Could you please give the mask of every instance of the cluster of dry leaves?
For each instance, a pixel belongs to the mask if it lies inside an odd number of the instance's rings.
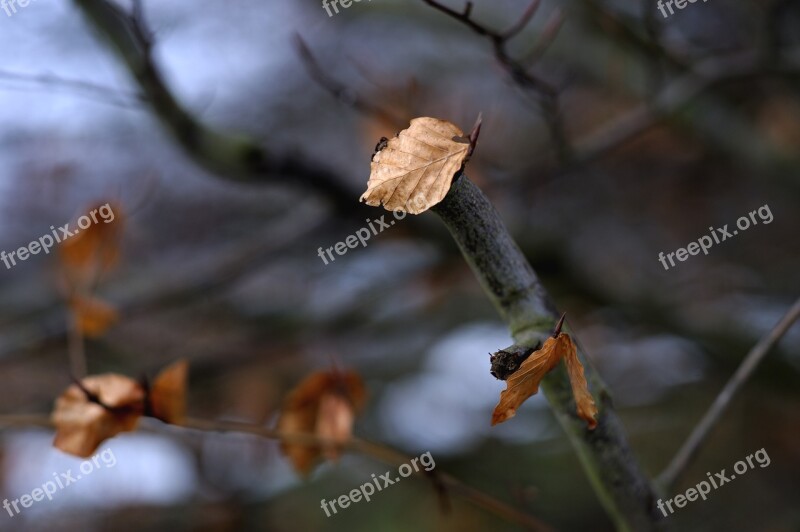
[[[300,474],[308,474],[321,459],[337,460],[342,445],[350,440],[355,417],[363,408],[366,400],[366,392],[362,379],[354,372],[343,372],[333,370],[328,372],[316,372],[307,377],[289,393],[284,403],[277,425],[278,430],[284,433],[298,433],[313,434],[326,443],[317,445],[304,445],[283,441],[280,448]]]
[[[500,400],[492,415],[492,425],[504,422],[514,416],[518,407],[531,396],[537,393],[541,381],[548,372],[555,368],[563,357],[565,361],[576,404],[578,416],[587,422],[589,429],[594,429],[597,424],[596,420],[597,410],[584,375],[583,367],[578,358],[576,346],[568,334],[561,332],[547,339],[541,348],[530,355],[506,381],[507,389],[501,392]]]
[[[135,430],[141,416],[149,416],[170,424],[181,425],[185,418],[188,362],[180,360],[161,371],[151,384],[117,374],[105,374],[86,377],[69,386],[56,401],[52,417],[56,431],[54,446],[63,451],[83,458],[91,456],[103,441],[120,433]],[[312,373],[287,395],[276,426],[282,435],[311,435],[320,443],[312,444],[296,442],[289,438],[281,443],[281,449],[299,473],[306,475],[323,459],[337,460],[342,448],[351,438],[356,414],[363,409],[367,397],[363,381],[355,372],[331,371]]]
[[[147,415],[172,424],[181,424],[185,415],[185,399],[188,364],[185,360],[180,360],[161,371],[150,386],[145,382],[138,382],[126,376],[117,374],[106,374],[86,377],[67,388],[56,401],[52,417],[56,431],[54,446],[62,451],[85,458],[91,456],[103,441],[121,432],[134,430],[140,418]]]
[[[61,243],[59,247],[59,262],[63,292],[72,316],[72,324],[86,337],[99,337],[119,319],[118,310],[112,305],[92,294],[102,276],[112,271],[119,261],[121,242],[124,224],[121,206],[116,203],[106,203],[115,214],[113,223],[95,223]],[[87,211],[97,210],[102,205],[97,205]]]

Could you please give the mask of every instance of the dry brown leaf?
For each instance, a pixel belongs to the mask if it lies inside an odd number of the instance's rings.
[[[71,298],[69,305],[75,317],[75,321],[78,328],[85,336],[95,338],[101,336],[110,327],[118,321],[119,315],[115,307],[97,298],[76,295]]]
[[[493,413],[492,420],[492,426],[503,422],[514,416],[518,407],[528,398],[538,392],[539,385],[544,376],[557,365],[562,358],[566,358],[567,367],[573,391],[576,401],[578,415],[587,421],[591,430],[597,426],[594,416],[598,413],[583,374],[583,368],[578,359],[576,347],[567,333],[561,333],[554,337],[548,338],[540,349],[531,354],[507,380],[507,389],[501,392],[500,400]]]
[[[363,407],[365,400],[365,389],[361,379],[355,372],[344,372],[333,371],[312,373],[289,393],[283,406],[277,425],[279,431],[287,433],[300,433],[313,434],[325,439],[329,438],[338,443],[344,443],[350,438],[355,414]],[[319,445],[306,445],[282,442],[281,450],[288,457],[296,471],[304,475],[309,473],[322,456],[333,458],[337,455],[337,449],[333,448],[322,449]]]
[[[81,385],[106,407],[92,401],[78,385],[72,384],[56,401],[52,419],[56,429],[54,446],[62,451],[84,458],[89,457],[103,441],[121,432],[134,430],[139,419],[143,413],[145,392],[139,383],[125,376],[116,374],[106,374],[83,378]]]
[[[186,395],[188,368],[188,361],[181,359],[161,371],[155,379],[149,391],[150,415],[167,423],[174,424],[180,424],[184,421],[186,406]]]
[[[561,336],[565,336],[569,339],[567,351],[563,355],[565,360],[572,389],[576,404],[578,416],[587,421],[589,430],[594,429],[597,425],[595,418],[598,412],[591,394],[588,389],[588,385],[584,375],[584,369],[578,358],[576,346],[566,334],[563,332]]]
[[[140,417],[144,415],[150,415],[166,422],[178,424],[183,420],[185,409],[185,394],[188,363],[184,360],[180,360],[160,372],[149,391],[140,383],[126,376],[115,374],[89,376],[67,388],[57,400],[51,417],[56,429],[54,446],[65,452],[82,457],[89,457],[103,441],[121,432],[134,430]]]
[[[503,422],[514,416],[518,407],[529,397],[537,393],[539,384],[544,376],[557,365],[561,358],[560,344],[564,341],[559,339],[565,335],[560,335],[555,338],[548,338],[540,349],[531,354],[506,381],[507,389],[501,392],[500,400],[493,413],[492,420],[492,426]]]
[[[85,287],[96,281],[98,276],[109,271],[117,264],[120,254],[120,245],[124,223],[121,206],[116,203],[108,202],[101,205],[95,205],[84,212],[89,213],[107,207],[113,214],[113,221],[107,222],[95,213],[96,222],[83,229],[75,228],[70,224],[71,229],[75,234],[62,242],[59,248],[62,268],[69,283],[73,286]]]
[[[388,141],[387,145],[374,155],[371,165],[371,172],[366,191],[360,199],[373,207],[383,205],[388,210],[418,214],[437,204],[446,196],[455,175],[462,167],[468,155],[470,143],[459,128],[450,122],[428,117],[412,119],[410,126]]]

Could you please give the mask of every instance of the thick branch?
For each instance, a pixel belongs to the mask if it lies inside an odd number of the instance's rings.
[[[196,162],[224,179],[249,182],[280,181],[313,188],[327,196],[341,212],[352,215],[354,202],[359,192],[349,189],[339,177],[326,168],[309,163],[299,155],[278,156],[270,153],[252,140],[243,136],[222,133],[209,128],[198,121],[180,105],[167,86],[151,55],[151,44],[148,31],[142,27],[141,15],[133,16],[106,0],[74,0],[91,24],[108,39],[123,60],[161,123],[180,145]]]
[[[509,234],[495,209],[477,186],[462,175],[455,183],[446,198],[432,209],[442,218],[483,287],[509,326],[517,344],[532,347],[549,336],[559,316],[531,267]],[[609,394],[581,350],[579,354],[599,408],[598,427],[592,431],[587,430],[585,422],[577,417],[570,385],[562,365],[545,377],[542,387],[560,423],[566,432],[581,461],[598,496],[619,530],[655,530],[658,519],[653,488],[632,453],[622,425],[613,408]]]

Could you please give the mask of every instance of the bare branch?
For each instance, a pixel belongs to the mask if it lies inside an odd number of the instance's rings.
[[[508,40],[512,38],[524,29],[528,24],[540,6],[540,0],[533,0],[529,6],[516,23],[506,31],[501,34],[501,36],[504,40]]]
[[[399,128],[405,126],[405,121],[399,116],[360,97],[354,90],[328,75],[315,58],[308,45],[300,35],[295,34],[295,44],[303,63],[312,79],[339,101],[348,106],[362,113],[375,116],[389,124]]]
[[[737,370],[720,393],[704,416],[694,429],[681,448],[665,470],[660,474],[657,480],[665,488],[673,485],[691,462],[704,442],[719,420],[726,411],[735,395],[751,376],[760,363],[769,352],[800,317],[800,300],[799,298],[772,330],[755,345],[747,355]]]
[[[795,75],[800,72],[800,49],[784,53],[781,60],[765,65],[758,53],[748,52],[721,58],[713,58],[699,63],[689,72],[671,82],[651,101],[642,104],[603,127],[596,133],[576,143],[575,163],[588,163],[625,143],[658,124],[661,120],[678,112],[703,93],[720,84],[761,74],[777,73]]]
[[[214,432],[223,432],[244,433],[297,445],[318,446],[333,446],[370,456],[385,463],[396,466],[408,463],[414,458],[387,446],[354,437],[345,443],[335,442],[310,433],[284,432],[255,424],[231,421],[219,421],[189,418],[185,420],[180,426],[160,424],[154,425],[156,432],[161,432],[190,429],[207,433]],[[553,529],[536,518],[518,510],[504,502],[467,485],[447,473],[421,470],[415,473],[431,481],[439,496],[446,488],[479,507],[510,522],[524,527],[529,530],[541,532],[552,532]],[[0,430],[7,428],[23,428],[33,426],[53,428],[52,420],[46,415],[0,415]]]
[[[534,1],[526,10],[518,21],[506,33],[493,30],[474,21],[471,17],[471,3],[468,3],[464,13],[460,13],[433,0],[421,0],[425,3],[457,20],[468,27],[476,33],[487,38],[491,41],[496,59],[507,71],[515,83],[523,89],[531,91],[537,97],[544,120],[548,128],[552,140],[555,145],[560,160],[565,161],[570,158],[571,149],[567,140],[558,102],[558,90],[553,84],[541,77],[531,72],[525,64],[511,57],[507,49],[508,41],[520,31],[529,21],[538,6],[538,2]]]
[[[310,162],[300,154],[282,155],[271,153],[253,140],[240,135],[230,135],[213,130],[198,121],[180,104],[167,86],[159,69],[152,58],[150,35],[139,10],[137,15],[131,15],[107,0],[73,0],[94,27],[109,40],[124,61],[130,73],[136,80],[161,123],[185,151],[197,162],[223,179],[250,182],[282,182],[309,187],[325,195],[343,216],[361,218],[361,212],[353,203],[359,192],[350,188],[341,177],[325,167]]]
[[[538,62],[556,38],[566,18],[562,10],[557,8],[553,13],[545,24],[539,37],[532,49],[521,62],[530,66]]]
[[[432,209],[444,222],[487,295],[508,325],[516,344],[507,353],[511,365],[518,362],[529,351],[552,334],[560,316],[530,265],[510,235],[493,206],[478,187],[463,175],[455,181],[446,198]],[[619,530],[647,531],[656,529],[660,517],[654,503],[656,497],[650,482],[638,464],[604,385],[581,350],[587,379],[590,383],[599,408],[598,426],[589,432],[584,422],[577,415],[566,370],[562,367],[550,372],[542,382],[542,388],[557,418],[574,448],[601,502]],[[512,369],[494,357],[493,368],[497,374]]]

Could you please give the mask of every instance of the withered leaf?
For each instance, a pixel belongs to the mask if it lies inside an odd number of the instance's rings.
[[[493,413],[492,420],[492,426],[505,421],[516,415],[516,409],[529,397],[537,393],[540,382],[545,375],[558,364],[562,355],[558,349],[559,343],[564,342],[560,339],[563,334],[555,338],[548,338],[544,343],[541,349],[534,351],[506,381],[507,389],[501,392],[500,400]]]
[[[70,300],[69,305],[75,317],[76,324],[78,328],[85,336],[93,338],[102,336],[108,328],[118,321],[119,315],[115,307],[98,298],[75,295]]]
[[[51,417],[56,429],[54,446],[62,451],[81,457],[89,457],[103,441],[121,432],[134,430],[140,417],[150,415],[168,423],[180,423],[184,418],[186,379],[189,364],[184,360],[180,360],[161,371],[149,391],[140,383],[126,376],[115,374],[89,376],[68,387],[57,400]]]
[[[448,121],[427,117],[420,117],[412,120],[408,129],[402,131],[374,155],[371,165],[371,172],[366,191],[360,199],[373,207],[382,205],[388,210],[418,214],[437,204],[446,196],[455,175],[462,167],[468,155],[470,143],[458,127]]]
[[[314,434],[322,439],[328,439],[341,444],[347,442],[351,436],[354,417],[364,406],[366,394],[362,380],[355,372],[330,371],[313,373],[307,377],[289,393],[285,401],[276,427],[282,432]],[[316,464],[323,457],[334,459],[338,454],[338,450],[332,446],[324,449],[318,445],[307,445],[282,441],[281,450],[288,457],[296,471],[304,475],[309,473]]]
[[[170,424],[181,424],[185,418],[187,378],[188,372],[188,360],[181,359],[162,370],[155,379],[149,391],[148,397],[150,406],[150,414],[154,417]]]
[[[113,221],[106,222],[102,216],[95,215],[96,221],[84,229],[72,229],[75,234],[62,242],[59,248],[62,269],[71,287],[87,287],[97,280],[100,275],[106,273],[115,267],[119,259],[120,253],[120,246],[124,223],[121,206],[116,203],[109,202],[102,205],[95,205],[84,212],[90,213],[107,207],[113,214]]]
[[[592,396],[588,389],[588,385],[584,375],[584,369],[578,358],[576,346],[570,339],[568,342],[568,348],[564,356],[571,385],[576,404],[578,416],[587,421],[589,429],[593,429],[598,425],[595,418],[598,412]],[[561,334],[568,337],[565,333]]]
[[[551,337],[546,340],[541,348],[533,353],[521,364],[519,369],[507,379],[507,389],[501,392],[500,400],[493,413],[492,420],[492,426],[503,422],[514,416],[518,407],[528,398],[538,392],[539,385],[544,376],[558,364],[561,359],[565,358],[579,417],[587,421],[590,430],[596,427],[594,416],[598,413],[583,373],[583,368],[578,359],[576,347],[567,333],[560,333],[555,337]]]
[[[139,419],[143,413],[145,392],[139,383],[125,376],[116,373],[85,377],[81,382],[82,386],[100,402],[103,406],[94,401],[76,384],[71,385],[56,401],[52,419],[56,429],[54,446],[62,451],[84,458],[89,457],[104,440],[112,437],[121,432],[134,430]]]

